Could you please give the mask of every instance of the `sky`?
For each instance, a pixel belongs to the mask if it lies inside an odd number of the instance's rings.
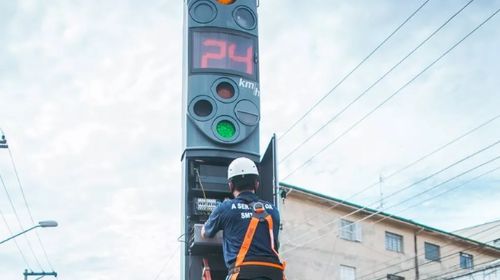
[[[181,121],[183,30],[183,0],[123,1],[50,1],[0,1],[0,127],[7,137],[23,189],[34,220],[57,220],[58,228],[36,229],[48,255],[49,264],[33,231],[15,239],[27,259],[27,265],[12,240],[0,246],[0,279],[20,279],[28,264],[32,270],[58,271],[59,279],[179,279],[179,257],[182,133]],[[500,7],[500,1],[475,0],[369,91],[369,87],[469,1],[430,1],[347,79],[332,91],[330,90],[421,5],[424,1],[318,1],[261,0],[259,8],[259,31],[261,110],[260,138],[262,152],[274,133],[278,135],[279,176],[282,181],[328,195],[386,211],[440,229],[451,231],[500,218],[500,169],[476,178],[500,166],[500,145],[495,144],[500,138],[500,117],[401,172],[391,174],[500,114],[499,72],[500,52],[500,15],[495,16],[362,121],[358,122],[471,31]],[[24,229],[32,225],[7,149],[0,151],[0,172]],[[5,191],[0,188],[0,209],[13,233],[21,231]],[[331,91],[329,95],[285,136],[285,131],[321,98]],[[0,240],[11,235],[0,221]],[[361,98],[331,121],[345,107],[365,91]],[[396,195],[390,194],[414,184]],[[374,187],[353,196],[370,185]]]

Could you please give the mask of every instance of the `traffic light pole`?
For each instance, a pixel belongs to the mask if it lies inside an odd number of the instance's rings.
[[[261,179],[258,196],[262,199],[276,204],[277,182],[275,153],[276,143],[274,137],[264,155],[260,153],[260,93],[257,5],[256,0],[184,0],[183,106],[182,111],[183,130],[182,179],[182,205],[181,209],[182,233],[186,238],[181,254],[181,280],[190,280],[199,279],[208,266],[212,279],[224,279],[228,272],[223,260],[221,237],[210,240],[201,238],[200,230],[212,211],[224,200],[233,196],[227,185],[227,167],[232,160],[239,157],[246,157],[254,161],[258,166]]]
[[[28,270],[25,270],[23,274],[24,276],[24,280],[28,280],[28,276],[40,276],[40,277],[35,279],[35,280],[40,279],[46,276],[55,276],[53,277],[57,278],[57,273],[55,272],[28,272]]]

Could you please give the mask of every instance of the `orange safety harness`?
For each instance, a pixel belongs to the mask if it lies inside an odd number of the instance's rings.
[[[230,280],[236,280],[240,272],[241,266],[246,266],[251,265],[271,267],[284,271],[286,263],[282,261],[278,253],[275,249],[273,229],[273,221],[271,215],[265,211],[263,204],[260,202],[255,202],[250,204],[254,211],[248,227],[243,241],[240,249],[237,256],[234,267],[231,275]],[[270,237],[271,247],[276,256],[280,259],[281,264],[259,261],[245,261],[245,257],[249,250],[256,230],[260,222],[266,222],[269,230]],[[282,279],[286,279],[284,275]]]

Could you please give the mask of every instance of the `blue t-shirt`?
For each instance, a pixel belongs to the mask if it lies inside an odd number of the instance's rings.
[[[273,229],[275,246],[275,250],[278,251],[278,239],[280,220],[279,213],[275,206],[268,202],[259,199],[256,194],[249,192],[242,192],[237,198],[223,202],[214,210],[205,224],[205,234],[209,237],[214,237],[219,230],[223,230],[223,250],[225,263],[228,268],[234,263],[241,246],[251,218],[253,214],[253,209],[247,204],[258,201],[263,203],[266,211],[271,215],[273,222]],[[253,238],[250,248],[246,256],[245,260],[258,260],[276,263],[280,263],[278,258],[271,249],[271,244],[267,222],[261,222],[258,226]]]

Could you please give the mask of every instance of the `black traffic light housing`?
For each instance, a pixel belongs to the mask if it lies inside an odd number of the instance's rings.
[[[237,0],[230,4],[224,4],[214,0],[188,0],[185,15],[185,42],[187,51],[184,57],[184,97],[183,108],[184,146],[186,150],[210,150],[239,152],[259,157],[260,92],[259,85],[258,40],[256,4],[255,0]]]

